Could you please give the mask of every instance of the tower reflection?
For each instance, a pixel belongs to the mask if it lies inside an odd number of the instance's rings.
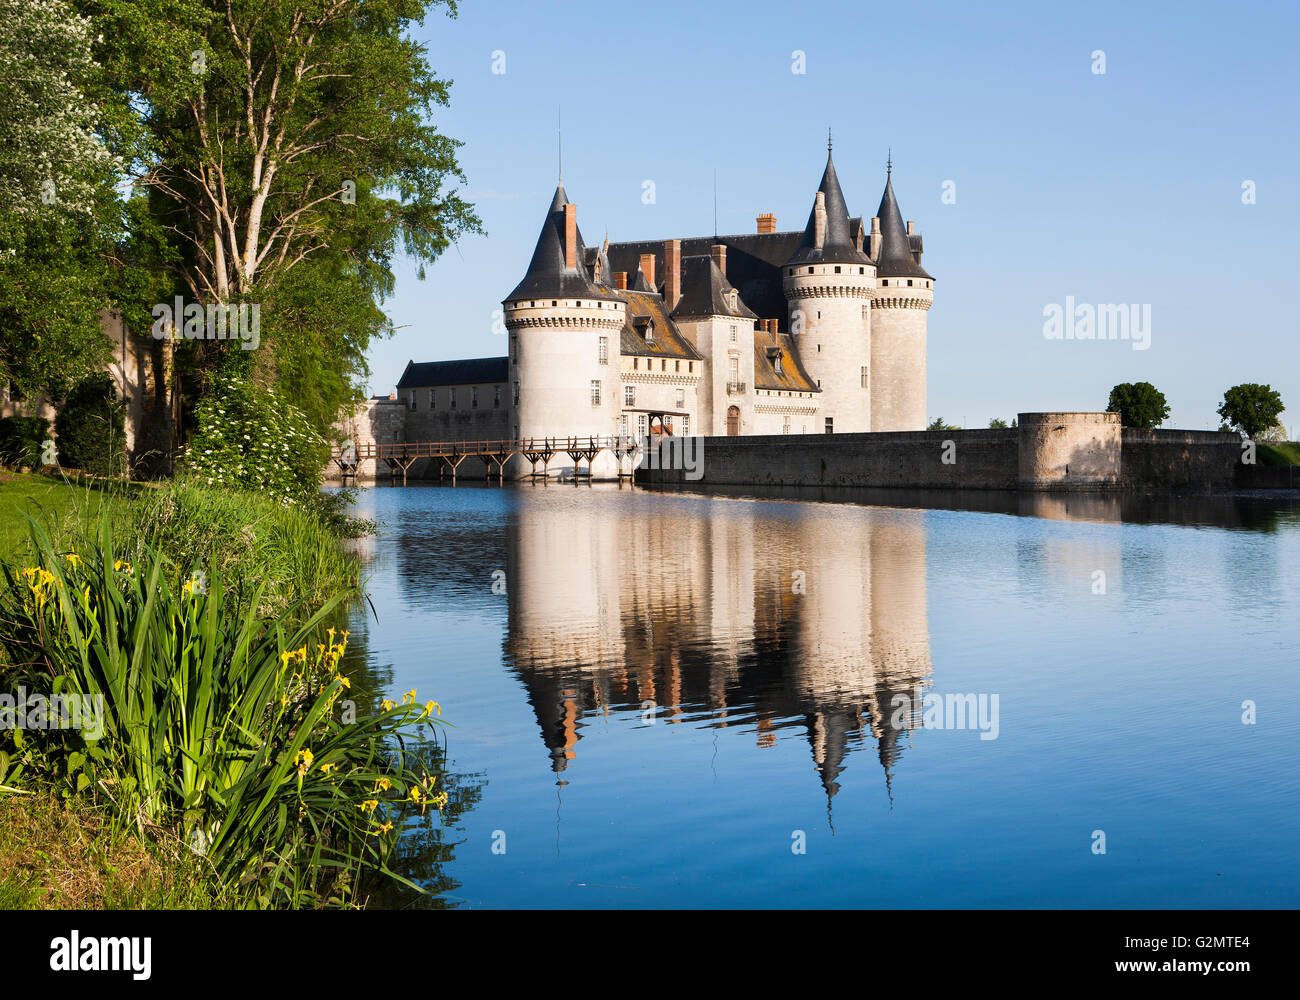
[[[658,723],[751,728],[758,748],[772,747],[785,732],[806,737],[829,807],[853,751],[875,749],[889,790],[907,731],[921,724],[915,696],[931,675],[926,588],[926,516],[924,511],[744,501],[713,503],[706,517],[689,501],[673,504],[612,503],[577,526],[567,506],[524,496],[507,530],[509,621],[505,644],[506,661],[525,686],[558,780],[576,765],[585,726],[614,713],[654,713]]]

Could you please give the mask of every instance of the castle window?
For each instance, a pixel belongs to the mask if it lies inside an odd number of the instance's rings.
[[[807,270],[808,275],[809,274],[813,274],[814,272],[814,268],[810,266]]]
[[[655,340],[654,322],[647,322],[645,329],[645,340],[647,344],[654,344]]]
[[[640,437],[646,437],[648,429],[647,424],[648,419],[647,414],[642,413],[638,417],[638,433]]]
[[[552,303],[552,307],[557,307],[558,305],[558,301],[553,299]]]
[[[412,411],[415,411],[417,408],[416,394],[413,389],[409,397],[409,406]]]
[[[689,415],[683,415],[681,418],[681,432],[682,436],[690,436],[690,420]]]
[[[729,303],[729,308],[734,312],[737,308],[737,298],[738,294],[735,290],[731,290],[728,297]]]
[[[912,279],[908,279],[907,283],[908,287],[912,287],[913,285],[913,281]]]
[[[783,416],[783,425],[782,434],[790,434],[791,420],[789,415]]]
[[[604,336],[599,337],[598,360],[600,364],[604,365],[608,363],[608,338]]]
[[[676,400],[675,405],[680,408],[684,406],[685,401],[684,396],[684,390],[678,389],[676,393]]]
[[[478,387],[474,385],[471,389],[471,408],[478,408]]]
[[[833,417],[825,417],[825,434],[833,434],[834,430],[833,425]]]
[[[834,269],[834,273],[839,274],[841,273],[841,267],[837,265]]]
[[[576,307],[581,307],[581,301],[579,300],[575,302]]]
[[[636,398],[636,386],[629,384],[624,386],[624,405],[630,407],[635,406]]]
[[[688,373],[693,373],[693,360],[692,362],[688,362]]]
[[[868,367],[864,365],[861,369],[861,388],[868,388]]]
[[[859,274],[865,274],[865,268],[860,266],[859,270]]]
[[[661,371],[666,371],[666,359],[662,359],[661,362]]]
[[[456,408],[456,391],[455,387],[449,388],[449,406],[452,410]]]
[[[620,435],[625,438],[628,436],[628,421],[627,414],[625,413],[620,415]]]
[[[888,286],[889,282],[888,283],[888,279],[883,279],[881,283],[883,287],[884,286]]]
[[[516,380],[513,384],[513,405],[517,407],[519,405],[520,397],[520,383]]]
[[[601,405],[601,381],[597,380],[592,380],[590,384],[591,390],[591,399],[592,405],[597,407]]]
[[[516,365],[519,359],[518,354],[518,337],[513,337],[511,343],[511,350],[513,361]]]
[[[493,404],[494,408],[499,408],[501,400],[501,386],[499,385],[494,386],[494,400]]]
[[[639,358],[634,357],[633,362],[634,371],[635,370],[639,369]]]
[[[680,360],[676,360],[678,361],[675,361],[675,372],[680,372]]]
[[[730,341],[733,343],[737,342],[737,325],[730,325]]]
[[[862,305],[862,317],[864,320],[868,319],[869,307],[868,305]]]

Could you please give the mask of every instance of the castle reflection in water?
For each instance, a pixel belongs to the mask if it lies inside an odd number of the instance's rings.
[[[776,745],[779,730],[803,731],[829,804],[854,750],[868,750],[878,758],[887,787],[906,744],[905,732],[920,725],[919,693],[931,676],[926,587],[925,512],[812,504],[715,502],[705,518],[690,500],[661,501],[652,507],[634,502],[603,505],[602,516],[575,523],[567,504],[522,503],[507,527],[509,619],[505,648],[507,662],[525,684],[558,780],[565,781],[584,759],[583,730],[596,718],[618,712],[644,713],[652,702],[656,723],[746,728],[760,748]]]

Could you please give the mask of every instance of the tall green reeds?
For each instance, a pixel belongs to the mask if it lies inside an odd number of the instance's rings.
[[[90,797],[145,834],[166,832],[179,836],[253,906],[351,905],[359,883],[376,871],[393,876],[387,861],[402,823],[413,812],[439,808],[445,799],[428,768],[428,754],[440,721],[436,704],[384,703],[380,712],[365,716],[348,698],[349,680],[339,671],[348,636],[323,627],[342,597],[326,598],[291,631],[260,616],[264,586],[259,584],[245,600],[231,600],[216,562],[198,574],[183,569],[150,546],[137,547],[128,560],[116,551],[107,517],[96,536],[82,539],[74,551],[57,550],[39,524],[31,524],[35,565],[4,568],[4,591],[0,596],[0,689],[84,697],[97,707],[78,729],[0,730],[0,785],[29,780],[57,783],[65,795]]]

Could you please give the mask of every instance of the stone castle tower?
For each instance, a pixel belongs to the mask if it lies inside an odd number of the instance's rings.
[[[870,343],[872,396],[871,431],[920,430],[926,427],[926,367],[927,313],[933,301],[933,278],[920,265],[922,241],[909,222],[905,225],[892,186],[892,163],[887,170],[887,182],[870,235],[869,253],[876,262],[876,279],[871,314]]]
[[[618,357],[620,332],[627,322],[625,302],[610,288],[593,281],[584,263],[585,252],[576,219],[577,206],[569,201],[562,183],[556,189],[525,277],[504,301],[504,319],[509,338],[508,370],[511,392],[509,437],[608,436],[614,432],[621,407],[612,384],[607,388],[610,356]]]
[[[789,306],[789,328],[795,337],[801,360],[821,390],[818,430],[830,433],[872,430],[870,314],[876,267],[853,237],[848,211],[828,146],[827,162],[799,248],[784,266],[782,287]]]

